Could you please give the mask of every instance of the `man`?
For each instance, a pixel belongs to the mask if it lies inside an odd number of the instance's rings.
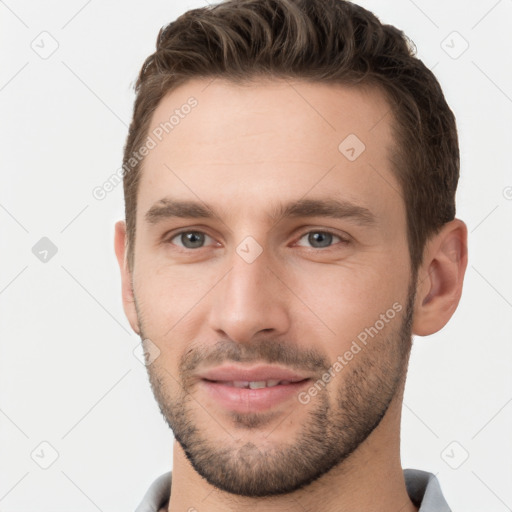
[[[432,473],[400,467],[400,415],[412,335],[432,335],[447,323],[459,303],[467,260],[467,226],[455,217],[455,193],[460,170],[456,123],[434,75],[413,55],[412,46],[398,29],[380,23],[372,13],[343,0],[236,0],[187,12],[158,33],[157,51],[145,61],[136,85],[137,98],[124,154],[126,221],[116,223],[115,248],[122,275],[123,305],[131,325],[143,341],[150,382],[161,412],[175,435],[172,471],[156,479],[137,510],[141,512],[172,511],[324,511],[437,512],[450,510]]]

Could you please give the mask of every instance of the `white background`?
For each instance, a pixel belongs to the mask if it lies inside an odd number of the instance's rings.
[[[0,262],[0,510],[4,512],[31,511],[96,511],[134,510],[153,479],[172,468],[172,434],[162,419],[149,387],[145,368],[132,353],[140,339],[131,331],[122,311],[119,273],[113,250],[114,223],[124,215],[121,184],[101,202],[92,196],[93,188],[104,183],[120,166],[134,98],[132,87],[144,58],[152,53],[159,28],[190,8],[207,5],[202,1],[119,2],[90,0],[32,2],[0,1],[0,101],[1,109]],[[385,21],[401,28],[415,41],[419,56],[434,71],[458,120],[462,161],[457,216],[468,224],[470,257],[461,303],[451,322],[440,332],[427,338],[415,338],[403,409],[402,466],[432,471],[438,476],[447,501],[455,511],[503,512],[512,509],[512,281],[511,277],[512,247],[512,69],[511,0],[452,1],[402,0],[387,3],[369,0],[360,2]],[[59,251],[45,264],[31,250],[41,237],[48,237]],[[49,58],[42,59],[30,46],[59,46]],[[48,442],[59,456],[47,470],[35,463],[50,463],[53,450],[40,442]]]

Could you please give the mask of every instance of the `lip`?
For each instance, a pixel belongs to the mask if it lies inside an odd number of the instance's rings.
[[[234,365],[224,365],[219,367],[214,368],[198,373],[199,378],[211,381],[223,382],[242,381],[260,381],[275,380],[295,382],[310,378],[309,375],[302,374],[287,368],[268,365],[261,365],[250,367],[246,367]]]
[[[276,407],[296,397],[299,391],[310,383],[311,378],[286,368],[274,366],[259,366],[248,368],[232,365],[221,366],[197,374],[200,378],[199,384],[201,389],[222,408],[233,412],[244,413],[262,412]],[[266,381],[269,380],[278,380],[288,382],[270,387],[252,389],[235,387],[231,384],[235,381]]]

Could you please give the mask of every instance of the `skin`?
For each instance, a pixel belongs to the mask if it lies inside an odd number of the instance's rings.
[[[172,487],[168,510],[253,511],[316,511],[358,511],[409,512],[417,510],[407,495],[400,460],[400,417],[411,333],[426,336],[444,327],[459,303],[467,260],[467,228],[461,220],[454,220],[428,241],[417,276],[412,276],[407,244],[405,206],[387,156],[393,144],[390,107],[378,90],[284,80],[262,81],[244,87],[218,79],[191,81],[168,94],[155,110],[149,133],[194,95],[199,104],[146,156],[138,194],[133,270],[127,267],[125,222],[116,223],[115,248],[121,271],[124,310],[133,330],[159,350],[159,356],[148,365],[149,378],[162,413],[180,440],[174,443]],[[395,303],[402,308],[307,405],[293,398],[263,413],[232,414],[215,403],[200,386],[196,371],[239,356],[245,363],[269,362],[277,346],[276,362],[287,367],[282,354],[317,377],[349,349],[358,335],[377,321]],[[324,216],[270,217],[276,204],[300,199],[345,200],[371,211],[374,223],[359,223],[354,217],[332,218]],[[151,224],[144,219],[147,211],[164,197],[208,204],[217,216],[210,218],[162,218]],[[349,134],[356,134],[366,148],[355,161],[349,161],[337,148]],[[250,235],[263,252],[250,264],[235,249]],[[206,233],[203,247],[185,248],[179,230]],[[327,231],[336,235],[320,248],[308,235]],[[285,475],[280,488],[270,489],[271,476]],[[237,485],[253,491],[253,497],[234,492]],[[259,485],[264,496],[254,494]]]

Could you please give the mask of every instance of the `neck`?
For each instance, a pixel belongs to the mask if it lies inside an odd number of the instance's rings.
[[[186,511],[233,512],[241,510],[259,512],[302,512],[321,508],[323,512],[372,512],[376,510],[380,512],[418,512],[407,493],[400,458],[400,422],[402,398],[403,391],[395,397],[381,423],[359,447],[342,463],[305,488],[285,495],[262,498],[251,498],[238,496],[222,491],[211,485],[196,472],[187,459],[180,445],[175,440],[174,447],[172,485],[168,512]]]

